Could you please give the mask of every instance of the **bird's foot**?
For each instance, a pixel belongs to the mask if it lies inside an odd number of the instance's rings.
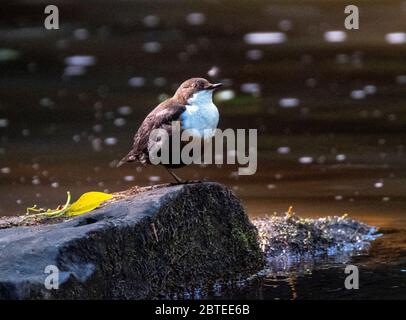
[[[169,186],[180,185],[185,184],[189,184],[198,183],[207,182],[207,179],[205,178],[202,180],[184,180],[182,179],[169,169],[166,167],[165,167],[166,169],[172,176],[176,181],[176,182],[169,183]]]
[[[202,183],[206,181],[198,180],[180,180],[182,181],[178,181],[169,183],[170,186],[180,185],[191,184],[198,183]]]
[[[174,185],[191,184],[195,184],[200,183],[211,182],[206,178],[201,179],[203,180],[182,180],[174,182],[169,183],[170,186]]]

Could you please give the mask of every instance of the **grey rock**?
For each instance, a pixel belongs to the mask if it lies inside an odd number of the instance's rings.
[[[257,241],[257,230],[250,222],[240,202],[230,190],[217,183],[199,183],[158,188],[129,196],[88,213],[57,224],[15,227],[0,230],[0,299],[143,299],[154,298],[176,292],[184,292],[206,283],[253,274],[263,266],[264,258]],[[59,270],[59,289],[46,290],[44,282],[48,275],[44,271],[47,265],[55,265]]]

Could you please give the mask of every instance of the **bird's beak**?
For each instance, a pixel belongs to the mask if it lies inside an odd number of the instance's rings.
[[[205,88],[207,90],[213,90],[218,88],[222,86],[224,84],[220,83],[215,83],[217,84],[212,84]]]

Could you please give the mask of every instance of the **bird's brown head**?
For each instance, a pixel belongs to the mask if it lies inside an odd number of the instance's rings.
[[[207,80],[203,78],[192,78],[188,80],[187,80],[181,84],[179,88],[177,90],[174,96],[175,99],[185,104],[193,95],[194,94],[200,91],[206,90],[210,90],[211,91],[223,85],[220,83],[212,84]]]

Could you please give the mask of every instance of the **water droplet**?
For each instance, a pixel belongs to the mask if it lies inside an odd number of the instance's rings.
[[[126,124],[126,120],[123,118],[116,118],[114,121],[114,125],[118,127],[121,127],[125,125]]]
[[[388,114],[387,117],[388,120],[391,121],[396,121],[397,120],[397,116],[394,114]]]
[[[342,162],[340,161],[345,161],[346,159],[346,155],[344,154],[337,154],[336,156],[336,160]]]
[[[194,25],[201,25],[205,22],[206,18],[204,14],[202,13],[191,13],[186,16],[186,20],[189,24]]]
[[[133,77],[129,79],[128,84],[132,87],[141,87],[145,85],[145,79],[142,77]]]
[[[235,98],[235,94],[233,90],[222,90],[224,91],[217,92],[215,95],[215,99],[219,101],[226,101],[231,100]]]
[[[230,174],[230,178],[237,179],[238,181],[239,177],[238,171],[232,171]]]
[[[347,36],[347,34],[343,31],[336,30],[334,31],[328,31],[324,33],[324,37],[325,41],[330,42],[342,42],[346,40]]]
[[[9,120],[4,118],[0,118],[0,128],[4,128],[8,127],[9,124]]]
[[[277,173],[274,175],[275,179],[279,180],[283,178],[283,175],[281,173]]]
[[[149,176],[149,178],[148,178],[150,182],[157,182],[161,180],[161,177],[159,176]]]
[[[11,171],[12,170],[8,167],[4,167],[0,169],[0,172],[3,174],[9,174]]]
[[[241,85],[241,91],[245,93],[247,93],[256,94],[260,92],[261,88],[259,84],[257,83],[245,83]]]
[[[336,62],[342,64],[348,63],[350,61],[350,57],[346,54],[337,54],[336,57]]]
[[[110,146],[115,145],[117,144],[118,140],[116,137],[108,137],[104,139],[104,142],[105,144]]]
[[[293,108],[298,106],[300,101],[296,98],[289,97],[287,98],[283,98],[279,100],[279,106],[283,108]]]
[[[57,49],[61,50],[65,50],[69,47],[70,43],[71,42],[67,39],[60,39],[56,41],[55,45]]]
[[[155,78],[153,82],[155,86],[160,87],[161,87],[165,86],[167,82],[165,78],[163,77],[159,77]]]
[[[84,40],[88,39],[89,35],[89,31],[88,30],[84,28],[79,28],[81,29],[76,29],[73,34],[76,39],[79,40]]]
[[[157,16],[153,15],[149,15],[145,17],[144,17],[143,21],[144,25],[151,28],[154,27],[158,26],[160,22],[160,18]]]
[[[135,181],[135,176],[131,175],[126,175],[128,176],[124,176],[123,180],[127,182],[131,182]]]
[[[257,49],[247,50],[246,57],[250,60],[258,60],[262,59],[264,54],[262,50]]]
[[[99,138],[95,138],[91,140],[92,146],[94,151],[98,152],[102,150],[102,140]]]
[[[364,87],[364,91],[367,92],[365,93],[371,95],[376,93],[377,89],[376,86],[372,85],[367,85]]]
[[[49,108],[54,106],[54,102],[52,101],[53,100],[47,97],[43,97],[45,98],[41,98],[39,103],[42,107],[46,107]]]
[[[299,158],[299,163],[304,164],[309,164],[313,163],[314,160],[313,157],[309,156],[303,156]]]
[[[125,116],[130,115],[132,112],[132,108],[129,106],[122,106],[117,109],[119,110],[117,110],[120,115]]]
[[[161,44],[158,42],[155,41],[151,42],[147,42],[143,44],[143,50],[148,53],[156,53],[160,51],[161,49]]]
[[[396,77],[396,82],[399,84],[406,84],[406,75],[400,75]]]
[[[277,153],[282,154],[286,154],[290,153],[291,150],[290,147],[286,146],[281,146],[283,147],[278,147],[277,149]]]
[[[10,61],[18,59],[20,55],[19,51],[18,51],[14,49],[4,48],[0,48],[0,61]]]
[[[402,44],[406,43],[406,33],[402,32],[395,32],[393,33],[389,33],[385,35],[385,41],[390,44]]]
[[[284,43],[287,39],[286,34],[281,32],[255,32],[253,33],[249,33],[244,36],[244,41],[249,44],[256,45],[277,44]]]
[[[278,25],[279,29],[281,29],[283,31],[288,31],[292,29],[292,22],[289,20],[283,20],[279,21]]]
[[[377,109],[375,109],[374,111],[373,109],[372,115],[374,118],[378,118],[382,117],[382,111],[381,111]]]
[[[213,78],[219,76],[220,70],[221,69],[216,66],[214,66],[207,72],[208,76],[209,76]]]
[[[64,71],[63,75],[66,76],[70,77],[71,76],[80,76],[86,73],[86,68],[85,68],[81,66],[67,66],[64,70]]]
[[[381,188],[385,185],[384,184],[382,181],[378,181],[374,183],[374,187],[377,188]]]
[[[352,90],[350,96],[351,94],[351,98],[358,100],[360,99],[364,99],[366,96],[366,94],[364,90]]]
[[[313,78],[308,78],[310,79],[306,79],[305,83],[307,87],[314,88],[317,84],[317,80]]]
[[[97,133],[99,133],[103,131],[103,126],[101,124],[97,124],[93,126],[93,131]]]
[[[79,66],[83,67],[92,66],[96,64],[96,57],[91,55],[72,55],[74,56],[70,56],[66,57],[64,61],[66,65],[73,66]]]

